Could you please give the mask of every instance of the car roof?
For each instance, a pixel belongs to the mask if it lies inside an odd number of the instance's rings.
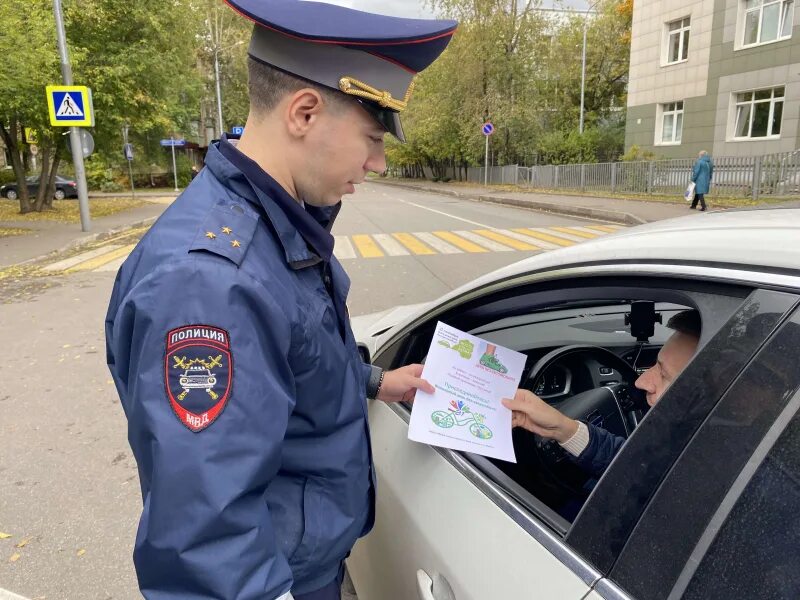
[[[666,220],[630,228],[577,245],[533,256],[483,276],[460,289],[475,288],[505,278],[561,266],[627,260],[672,263],[705,262],[719,265],[746,266],[770,270],[795,270],[800,276],[800,207],[751,210],[736,210],[709,212]]]

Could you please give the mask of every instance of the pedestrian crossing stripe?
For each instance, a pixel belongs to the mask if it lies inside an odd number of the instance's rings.
[[[401,233],[382,233],[335,236],[335,256],[342,261],[391,257],[398,257],[488,253],[493,252],[541,252],[574,245],[620,230],[622,226],[589,225],[583,226],[540,228],[490,229]],[[85,272],[115,272],[134,248],[135,244],[122,245],[117,238],[111,238],[106,245],[42,267],[42,271],[54,274]]]

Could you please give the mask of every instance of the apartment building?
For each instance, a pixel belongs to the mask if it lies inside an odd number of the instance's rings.
[[[797,148],[800,123],[800,33],[792,0],[634,0],[626,137],[626,148],[636,145],[666,157],[690,157],[705,149],[717,156],[751,156],[791,151]]]

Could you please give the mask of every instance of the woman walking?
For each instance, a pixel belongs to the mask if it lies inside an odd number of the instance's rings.
[[[698,158],[693,167],[692,180],[696,185],[694,198],[690,208],[695,209],[699,201],[701,207],[699,211],[706,211],[705,194],[709,193],[710,184],[713,173],[713,164],[710,157],[704,149],[699,154]]]

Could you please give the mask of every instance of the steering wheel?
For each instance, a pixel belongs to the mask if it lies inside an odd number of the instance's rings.
[[[624,360],[605,348],[589,345],[572,345],[559,348],[547,354],[535,363],[522,387],[533,391],[538,380],[546,370],[556,363],[568,358],[582,360],[592,359],[617,371],[622,379],[620,383],[588,390],[552,405],[567,416],[602,427],[615,434],[626,438],[633,431],[628,416],[640,407],[630,396],[629,390],[638,377],[637,372]],[[557,503],[565,505],[571,501],[585,499],[590,491],[584,486],[592,478],[569,460],[566,453],[555,440],[546,439],[525,430],[516,429],[514,433],[515,444],[520,450],[517,455],[523,471],[538,470],[537,481],[530,483]]]
[[[625,360],[605,348],[589,345],[572,345],[559,348],[547,354],[534,364],[523,387],[533,390],[540,376],[554,364],[568,358],[578,357],[583,362],[591,359],[616,370],[623,380],[620,384],[598,387],[575,395],[553,405],[562,413],[574,419],[600,426],[617,435],[627,438],[632,431],[627,418],[628,414],[639,407],[629,393],[639,375]]]

